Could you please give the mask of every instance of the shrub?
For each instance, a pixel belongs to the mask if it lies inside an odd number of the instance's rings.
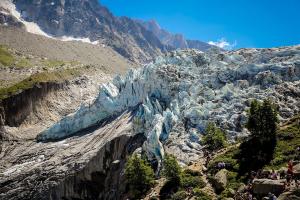
[[[192,176],[201,176],[202,175],[200,171],[193,170],[189,169],[185,169],[183,173],[186,174],[188,174]]]
[[[1,45],[0,46],[0,63],[5,66],[10,66],[14,64],[15,60],[13,56],[7,49],[7,48]]]
[[[183,173],[181,180],[181,185],[183,188],[187,188],[191,187],[195,188],[196,187],[202,188],[206,186],[206,184],[200,176],[193,176],[189,174]]]
[[[153,186],[154,182],[154,174],[153,170],[149,164],[147,162],[136,155],[133,155],[128,161],[125,167],[125,174],[127,182],[129,186],[130,192],[133,197],[138,197],[143,194]]]
[[[234,192],[233,194],[234,190],[227,188],[223,191],[222,192],[220,195],[221,199],[229,198],[233,198],[234,196]]]
[[[166,177],[168,181],[179,183],[180,182],[181,168],[178,163],[175,157],[171,155],[166,155],[163,162],[164,170],[163,168],[163,173]]]
[[[196,200],[212,200],[212,199],[209,195],[205,193],[199,188],[195,188],[193,191],[194,195],[196,198]]]
[[[203,138],[203,144],[208,146],[206,147],[211,151],[220,149],[226,146],[227,144],[226,140],[226,136],[224,132],[221,129],[217,128],[215,124],[211,122],[207,125],[206,129],[206,133],[204,137]]]
[[[180,191],[176,192],[176,193],[172,195],[171,199],[174,200],[184,200],[187,196],[187,195],[185,191]]]

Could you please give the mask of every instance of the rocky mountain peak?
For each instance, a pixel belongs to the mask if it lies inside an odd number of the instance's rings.
[[[206,51],[211,48],[214,47],[204,42],[197,40],[187,40],[184,35],[177,33],[178,34],[173,34],[162,28],[160,26],[155,20],[151,20],[147,21],[138,20],[136,21],[145,27],[145,28],[153,33],[159,38],[162,43],[168,46],[170,46],[176,49],[185,49],[192,48],[197,49],[202,51]]]

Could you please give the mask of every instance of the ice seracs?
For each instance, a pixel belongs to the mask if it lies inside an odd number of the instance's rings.
[[[142,147],[150,160],[160,161],[166,151],[173,153],[184,163],[198,159],[201,148],[199,142],[208,122],[213,121],[220,127],[226,130],[230,139],[246,133],[243,127],[246,120],[246,110],[252,98],[261,99],[270,98],[280,106],[280,113],[281,121],[300,111],[300,46],[275,49],[263,50],[265,49],[242,50],[227,52],[222,52],[215,50],[205,53],[195,50],[187,50],[171,52],[166,57],[160,57],[154,62],[136,70],[130,70],[125,77],[118,76],[110,83],[104,84],[100,87],[99,94],[93,101],[80,107],[77,112],[66,117],[39,135],[39,140],[57,139],[69,136],[106,118],[117,115],[122,112],[129,109],[136,110],[133,117],[134,131],[138,133],[144,133],[147,139]]]

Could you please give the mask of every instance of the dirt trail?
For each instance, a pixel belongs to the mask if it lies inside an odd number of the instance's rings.
[[[152,196],[153,197],[158,197],[160,192],[160,191],[166,182],[166,178],[161,178],[156,181],[157,183],[153,189],[152,188],[149,194],[146,194],[148,195],[144,198],[142,199],[145,200],[150,200]]]

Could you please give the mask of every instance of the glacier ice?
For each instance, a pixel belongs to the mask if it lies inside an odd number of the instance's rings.
[[[246,120],[246,110],[251,99],[259,99],[270,98],[280,105],[280,116],[282,120],[300,111],[300,50],[298,45],[294,47],[267,49],[245,49],[228,52],[221,52],[217,50],[212,50],[206,53],[195,50],[188,50],[174,51],[163,57],[158,57],[156,61],[141,68],[129,71],[126,76],[116,76],[112,82],[104,84],[100,87],[98,96],[91,102],[84,104],[74,113],[67,116],[38,136],[39,140],[56,139],[67,137],[108,117],[114,116],[128,109],[136,109],[133,121],[135,131],[144,133],[147,138],[143,148],[149,159],[161,160],[165,153],[165,149],[174,150],[179,157],[183,155],[182,162],[188,162],[190,158],[197,159],[196,152],[202,149],[199,141],[208,121],[213,121],[220,127],[226,130],[230,139],[246,133],[242,126]]]

